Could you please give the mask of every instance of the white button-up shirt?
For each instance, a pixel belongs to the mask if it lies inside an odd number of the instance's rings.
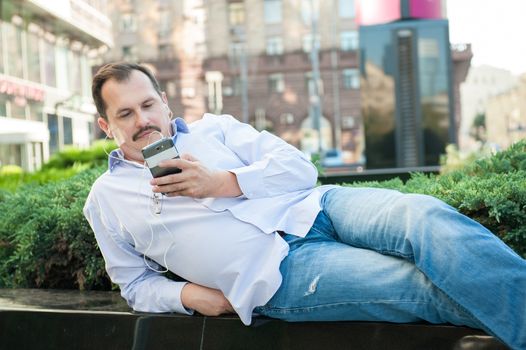
[[[142,165],[124,160],[119,150],[110,153],[109,169],[94,183],[84,208],[84,213],[92,228],[106,263],[106,269],[113,282],[119,285],[123,296],[134,310],[148,312],[171,312],[192,313],[181,304],[180,294],[185,282],[174,282],[155,270],[161,267],[144,257],[152,260],[191,282],[221,290],[245,324],[249,324],[254,307],[266,304],[282,283],[278,265],[288,253],[288,245],[275,231],[282,231],[299,236],[306,235],[320,209],[319,198],[330,186],[313,189],[317,179],[317,170],[304,154],[282,140],[265,131],[260,132],[230,116],[205,114],[203,118],[188,125],[178,117],[172,124],[174,142],[180,153],[189,153],[210,169],[228,170],[236,175],[243,195],[235,198],[213,198],[197,199],[183,196],[155,199],[149,182],[152,177],[148,169]]]

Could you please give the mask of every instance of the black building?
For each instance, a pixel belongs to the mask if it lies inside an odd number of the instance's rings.
[[[364,121],[366,165],[368,169],[379,168],[410,167],[439,165],[439,156],[444,153],[447,143],[456,143],[452,75],[452,65],[447,20],[434,19],[432,20],[403,20],[385,24],[360,27],[360,55],[362,115]]]

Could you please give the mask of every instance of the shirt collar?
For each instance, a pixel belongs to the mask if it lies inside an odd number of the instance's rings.
[[[183,118],[177,117],[171,122],[172,138],[175,144],[176,139],[179,132],[184,133],[189,133],[190,131],[186,123]],[[119,149],[115,149],[109,154],[108,161],[108,168],[111,173],[117,165],[123,162],[127,162],[124,157],[123,151]],[[140,167],[140,165],[133,162],[128,162],[135,164]]]

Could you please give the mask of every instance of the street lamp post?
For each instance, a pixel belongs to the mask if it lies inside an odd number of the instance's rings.
[[[310,1],[311,34],[311,43],[310,58],[312,67],[311,69],[313,84],[310,99],[314,128],[316,129],[318,136],[318,152],[321,158],[322,156],[322,144],[321,121],[321,103],[319,87],[320,80],[319,57],[319,53],[317,37],[317,32],[318,12],[314,3],[315,1],[318,6],[318,0],[311,0]]]

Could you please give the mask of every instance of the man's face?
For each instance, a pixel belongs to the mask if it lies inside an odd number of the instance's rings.
[[[98,123],[108,136],[114,138],[126,157],[131,160],[142,162],[143,158],[141,149],[147,145],[161,138],[160,132],[165,137],[170,136],[171,132],[170,121],[171,113],[167,104],[165,93],[159,96],[148,77],[142,72],[135,70],[132,71],[128,80],[119,82],[113,79],[108,80],[103,86],[101,92],[102,97],[105,102],[107,119],[99,118]]]

